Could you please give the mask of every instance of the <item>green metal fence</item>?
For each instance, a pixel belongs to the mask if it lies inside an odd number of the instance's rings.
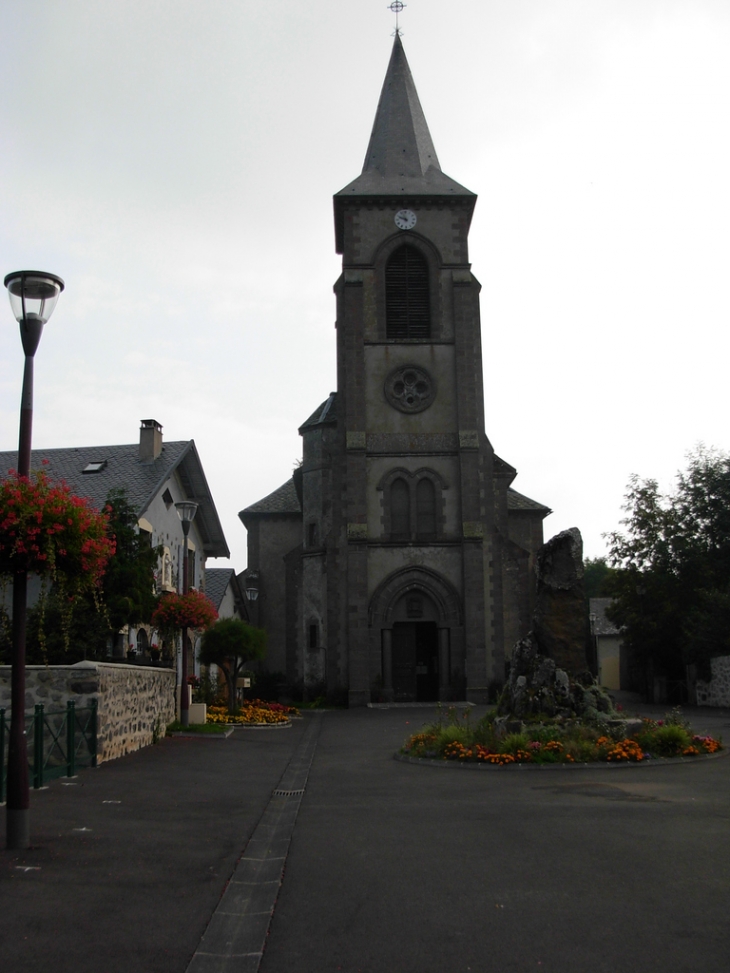
[[[72,700],[67,703],[66,709],[45,711],[43,704],[36,705],[34,714],[26,716],[26,731],[28,743],[29,774],[34,788],[42,788],[45,782],[61,776],[73,777],[79,767],[95,767],[97,763],[97,702],[94,698],[88,707],[77,708]],[[6,795],[7,756],[10,716],[4,709],[0,709],[0,803],[4,803]]]

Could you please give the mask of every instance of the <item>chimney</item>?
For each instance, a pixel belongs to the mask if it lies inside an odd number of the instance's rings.
[[[160,456],[162,449],[162,426],[154,419],[141,420],[139,451],[139,463],[152,463]]]

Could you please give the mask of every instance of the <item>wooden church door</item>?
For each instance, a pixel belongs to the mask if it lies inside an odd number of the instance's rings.
[[[438,697],[439,680],[438,657],[438,630],[435,622],[394,623],[392,641],[393,692],[396,701],[436,701]]]

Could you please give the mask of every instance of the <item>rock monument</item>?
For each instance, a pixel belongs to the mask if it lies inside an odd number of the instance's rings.
[[[586,650],[589,643],[589,628],[585,602],[582,539],[579,529],[571,528],[550,539],[539,551],[537,562],[537,599],[531,632],[514,647],[509,678],[500,699],[499,712],[519,718],[532,714],[542,713],[548,716],[581,716],[589,719],[614,714],[610,697],[597,685],[588,665]]]

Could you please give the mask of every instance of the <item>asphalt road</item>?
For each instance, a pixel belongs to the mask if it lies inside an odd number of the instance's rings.
[[[396,745],[425,719],[420,711],[354,711],[326,716],[290,848],[285,875],[260,973],[440,973],[473,970],[482,973],[615,973],[620,970],[640,973],[725,973],[729,967],[730,759],[709,760],[695,765],[645,768],[479,771],[415,766],[391,760]],[[705,730],[730,719],[703,714]]]
[[[404,737],[432,715],[424,710],[356,710],[325,713],[288,850],[285,871],[260,968],[261,973],[443,973],[447,971],[578,973],[726,973],[729,953],[730,757],[671,767],[476,771],[408,765],[391,759]],[[57,781],[33,797],[33,850],[0,854],[0,969],[4,972],[185,973],[232,873],[302,737],[305,720],[287,731],[236,733],[227,742],[174,739],[80,775],[72,787]],[[695,717],[695,729],[730,735],[730,714],[704,710]]]

